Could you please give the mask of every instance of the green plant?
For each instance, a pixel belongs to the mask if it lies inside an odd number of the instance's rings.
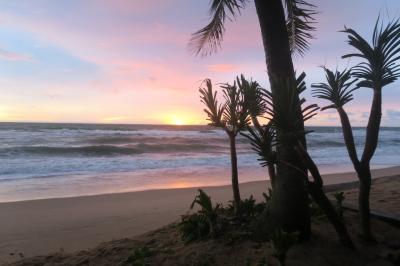
[[[220,230],[221,229],[219,224],[218,213],[221,209],[221,205],[217,204],[213,206],[211,199],[203,190],[199,189],[199,194],[195,196],[194,200],[190,206],[190,210],[194,208],[196,204],[200,206],[200,210],[195,213],[182,216],[181,221],[178,225],[178,227],[182,235],[186,242],[203,239],[207,237],[216,237]]]
[[[241,201],[240,208],[240,214],[243,216],[249,217],[253,217],[255,215],[256,207],[256,202],[252,194],[247,200],[247,198]]]
[[[133,254],[129,256],[126,262],[130,264],[132,266],[147,266],[151,265],[149,261],[149,259],[153,253],[154,252],[150,250],[150,248],[145,246],[145,247],[136,248]]]
[[[207,120],[210,121],[209,125],[212,126],[222,128],[227,134],[229,138],[231,161],[231,172],[233,196],[235,211],[237,214],[241,199],[240,194],[238,176],[237,158],[236,143],[236,137],[239,132],[243,130],[249,125],[250,121],[247,110],[244,105],[243,97],[239,90],[235,81],[233,85],[226,83],[221,85],[224,100],[224,104],[220,104],[217,99],[217,92],[213,90],[211,80],[207,79],[204,82],[207,87],[199,89],[201,102],[207,107],[204,110],[207,115]]]
[[[343,219],[343,202],[345,199],[344,192],[338,192],[334,194],[335,200],[336,198],[336,203],[338,212],[341,219]]]
[[[281,229],[277,229],[271,236],[271,245],[273,252],[273,256],[277,258],[281,266],[285,266],[285,264],[287,253],[293,245],[297,242],[298,238],[298,234],[296,233],[288,233],[284,231]]]
[[[210,230],[209,225],[207,221],[204,216],[197,213],[193,213],[195,214],[184,215],[182,216],[181,221],[178,225],[178,230],[181,232],[183,240],[187,243],[194,241],[203,239],[209,236]]]

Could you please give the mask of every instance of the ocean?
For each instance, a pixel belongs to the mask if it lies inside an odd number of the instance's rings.
[[[207,126],[134,125],[86,124],[20,123],[0,123],[0,202],[45,198],[76,196],[153,189],[229,184],[230,159],[227,135],[221,130]],[[313,132],[307,136],[309,151],[323,173],[338,171],[344,172],[352,169],[342,138],[341,127],[309,127]],[[372,162],[373,167],[381,167],[399,165],[400,159],[400,128],[382,128],[378,147]],[[239,135],[237,139],[238,161],[241,182],[252,181],[267,178],[267,170],[260,167],[256,155],[245,138]],[[361,153],[365,136],[365,128],[355,128],[354,133],[358,151]]]

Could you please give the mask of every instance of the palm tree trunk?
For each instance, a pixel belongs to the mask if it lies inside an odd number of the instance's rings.
[[[323,189],[323,180],[318,169],[318,168],[308,153],[300,143],[295,148],[301,157],[304,163],[307,167],[313,177],[314,181],[309,181],[307,176],[305,177],[308,185],[308,189],[310,194],[314,200],[318,205],[323,210],[331,224],[332,224],[336,231],[342,244],[353,249],[354,245],[348,232],[345,223],[340,218],[329,199],[327,197]]]
[[[371,185],[372,180],[371,179],[371,173],[369,164],[367,165],[362,165],[358,175],[359,175],[359,196],[358,201],[362,231],[362,235],[365,240],[373,242],[375,241],[371,231],[370,218],[370,206],[369,202]]]
[[[269,79],[270,79],[271,89],[274,96],[274,101],[279,102],[282,97],[286,97],[273,84],[276,79],[294,81],[295,77],[289,44],[284,11],[281,0],[255,0],[256,8],[261,30],[264,48]],[[308,239],[311,233],[310,224],[310,217],[308,205],[308,194],[303,179],[298,171],[287,165],[278,165],[276,173],[277,177],[274,183],[273,195],[271,205],[271,216],[275,225],[281,227],[287,231],[301,231],[301,239]],[[299,157],[292,147],[287,145],[279,145],[277,152],[278,160],[287,162],[306,172]],[[284,132],[277,132],[278,138]],[[302,141],[305,147],[305,136]],[[300,116],[300,109],[297,114]]]
[[[370,220],[370,208],[369,201],[371,185],[372,182],[371,177],[370,162],[377,147],[381,120],[381,111],[382,99],[381,88],[374,89],[374,90],[373,101],[371,107],[370,115],[366,131],[366,137],[364,151],[362,155],[361,162],[358,158],[351,126],[347,115],[342,107],[337,108],[341,121],[344,138],[349,156],[357,173],[359,181],[359,194],[358,201],[362,231],[363,239],[374,242],[375,241],[371,231]]]
[[[234,207],[237,215],[240,207],[241,198],[240,195],[238,177],[237,158],[236,147],[235,138],[235,134],[231,132],[227,135],[229,135],[230,144],[231,164],[231,170],[232,184],[234,203]]]
[[[359,206],[361,222],[363,236],[367,241],[376,242],[371,231],[370,218],[370,206],[369,201],[371,185],[372,182],[371,177],[370,162],[376,149],[378,142],[381,119],[382,113],[381,114],[382,102],[382,88],[374,88],[374,94],[368,123],[366,133],[366,137],[364,151],[361,160],[359,173],[358,173],[360,182],[359,187]]]

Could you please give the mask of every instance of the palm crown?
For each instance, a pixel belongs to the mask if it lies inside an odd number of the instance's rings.
[[[211,3],[209,12],[210,18],[210,22],[204,27],[192,34],[192,37],[189,44],[189,49],[195,54],[205,56],[213,53],[217,51],[221,45],[225,29],[224,25],[226,20],[234,20],[240,13],[241,9],[245,8],[248,0],[212,0]],[[289,38],[289,42],[292,52],[298,51],[301,55],[309,48],[309,39],[313,38],[311,32],[315,30],[314,23],[314,16],[316,12],[312,10],[315,6],[303,0],[281,0],[285,1],[286,19],[287,30]]]
[[[400,65],[396,64],[400,57],[399,55],[400,49],[398,45],[400,41],[400,24],[399,20],[391,21],[385,28],[380,24],[378,19],[375,25],[371,45],[355,31],[349,27],[342,31],[348,34],[348,43],[352,46],[357,49],[357,52],[344,55],[342,58],[355,57],[360,57],[363,61],[353,68],[352,75],[362,80],[356,86],[363,87],[367,87],[375,89],[379,89],[395,81],[400,75]]]
[[[350,70],[337,71],[334,72],[325,67],[324,66],[325,76],[328,83],[318,83],[312,84],[313,90],[313,96],[330,101],[332,104],[322,108],[322,110],[332,108],[341,108],[347,103],[353,100],[353,96],[352,92],[357,89],[357,87],[351,88],[352,84],[356,81],[356,79],[352,79]]]
[[[241,94],[235,81],[233,85],[227,83],[220,85],[223,90],[224,104],[219,104],[217,97],[217,92],[213,90],[211,80],[205,79],[206,88],[201,88],[199,89],[201,101],[205,104],[206,108],[204,110],[206,113],[211,126],[221,127],[236,135],[239,131],[244,129],[250,122],[249,114],[245,106],[242,94]]]

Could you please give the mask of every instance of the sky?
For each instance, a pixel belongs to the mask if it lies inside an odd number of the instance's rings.
[[[236,19],[227,23],[225,36],[221,49],[215,54],[204,58],[192,56],[187,47],[190,35],[208,22],[209,0],[34,0],[0,0],[0,121],[119,123],[174,124],[206,124],[205,115],[199,99],[198,89],[203,78],[211,78],[216,87],[218,83],[231,82],[241,73],[256,80],[264,87],[268,86],[265,61],[258,22],[253,1],[249,1],[248,5]],[[396,0],[314,0],[318,11],[315,37],[308,52],[302,57],[295,55],[294,62],[297,72],[305,71],[307,84],[324,81],[321,65],[341,69],[354,65],[354,60],[341,60],[341,55],[354,51],[346,43],[346,34],[339,32],[345,25],[354,29],[369,39],[378,14],[386,21],[400,16],[400,1]],[[384,88],[382,125],[387,126],[400,126],[400,81]],[[368,118],[372,92],[364,88],[355,93],[355,100],[346,107],[353,125],[364,126]],[[309,125],[340,125],[335,111],[323,111]],[[310,88],[304,95],[310,103],[318,103],[321,107],[328,103],[311,97]]]

